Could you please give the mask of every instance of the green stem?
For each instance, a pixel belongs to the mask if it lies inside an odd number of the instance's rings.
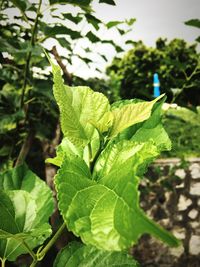
[[[35,267],[36,266],[38,261],[36,260],[35,260],[31,263],[30,267]]]
[[[29,254],[30,254],[34,261],[37,261],[37,256],[36,255],[26,243],[27,242],[22,242],[22,244],[27,250]]]
[[[6,259],[4,258],[5,259],[1,259],[1,267],[5,267],[5,265]]]
[[[49,250],[54,244],[57,240],[65,228],[66,227],[65,223],[63,223],[55,234],[47,244],[37,255],[38,262],[39,261],[41,261]]]
[[[27,56],[26,64],[25,67],[24,76],[24,80],[22,88],[21,101],[21,108],[23,108],[24,104],[24,99],[25,93],[27,82],[27,80],[29,72],[29,68],[32,52],[33,51],[30,51]],[[41,4],[42,4],[42,0],[40,0],[39,3],[36,15],[35,23],[34,24],[32,30],[31,41],[30,39],[31,46],[34,46],[35,42],[36,31],[37,29],[38,20],[40,12]]]

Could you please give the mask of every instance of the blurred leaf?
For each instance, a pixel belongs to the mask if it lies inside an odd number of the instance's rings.
[[[67,40],[67,39],[63,37],[64,38],[60,37],[55,39],[60,43],[60,45],[64,48],[65,48],[70,51],[72,51],[71,43],[68,41]]]
[[[0,156],[5,156],[9,155],[12,149],[12,147],[8,145],[4,145],[4,146],[0,148]]]
[[[81,6],[87,6],[93,1],[91,0],[85,0],[80,2],[79,0],[49,0],[49,1],[51,5],[53,4],[60,3],[64,4],[63,3],[75,5],[83,7]]]
[[[90,14],[86,13],[85,16],[88,22],[88,23],[92,24],[95,29],[98,30],[99,30],[99,25],[101,22],[101,20],[100,20],[94,16]]]
[[[114,1],[115,0],[99,0],[99,3],[105,3],[111,5],[116,5]]]
[[[196,37],[196,41],[200,43],[200,35],[197,39]]]
[[[44,29],[44,34],[49,37],[52,37],[60,34],[64,35],[68,35],[73,39],[77,39],[82,37],[80,33],[80,32],[72,30],[64,26],[59,26],[55,25],[54,27],[46,26]]]
[[[76,16],[74,16],[70,13],[62,13],[63,17],[75,23],[76,24],[78,24],[82,19],[79,15],[78,13]]]
[[[106,26],[108,29],[109,29],[123,23],[123,21],[111,21],[107,23]]]
[[[85,38],[86,37],[93,43],[100,42],[101,40],[101,39],[90,31],[86,34]]]
[[[186,25],[195,27],[200,28],[200,20],[198,19],[192,19],[190,20],[185,22]]]
[[[7,115],[5,115],[1,116],[0,125],[0,131],[1,135],[2,133],[4,134],[9,131],[15,129],[18,121],[22,120],[24,117],[25,116],[24,111],[20,110],[13,114]]]
[[[132,26],[136,21],[136,19],[135,18],[131,18],[131,19],[124,21],[130,26]]]
[[[26,10],[27,9],[30,7],[31,7],[31,5],[29,1],[27,0],[11,0],[12,3],[24,13]]]

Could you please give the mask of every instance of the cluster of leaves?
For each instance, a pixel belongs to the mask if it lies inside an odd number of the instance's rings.
[[[191,157],[189,156],[200,157],[200,134],[199,136],[200,130],[200,107],[198,106],[195,111],[185,108],[181,107],[177,107],[176,109],[172,108],[168,109],[163,117],[163,121],[164,125],[167,130],[168,134],[172,141],[172,151],[165,151],[162,155],[165,157]]]
[[[53,138],[58,119],[58,111],[54,101],[51,88],[52,84],[48,69],[49,64],[44,54],[43,48],[48,46],[48,51],[59,57],[58,60],[65,60],[70,65],[74,65],[74,60],[78,58],[82,62],[92,67],[92,55],[95,53],[94,48],[98,42],[103,46],[112,45],[118,53],[124,50],[111,40],[102,40],[98,35],[98,31],[103,27],[108,30],[115,28],[122,36],[127,33],[120,28],[124,22],[128,27],[129,31],[135,20],[133,19],[126,21],[111,21],[106,24],[96,17],[92,8],[92,0],[83,1],[71,0],[60,1],[58,0],[50,0],[49,3],[41,0],[35,1],[14,0],[12,1],[2,1],[0,19],[1,26],[0,33],[0,108],[0,148],[1,168],[3,168],[3,164],[7,167],[8,159],[15,161],[26,137],[29,132],[34,133],[34,142],[38,142],[37,152],[39,153],[44,141],[47,142]],[[61,57],[55,54],[49,47],[49,41],[65,50],[65,56]],[[87,40],[88,47],[83,46],[78,55],[76,50],[77,42],[83,40]],[[114,5],[114,1],[99,1],[99,3]],[[69,74],[66,78],[68,83],[72,83],[72,75]],[[97,54],[103,60],[107,60],[104,54]],[[72,14],[65,10],[73,10]],[[84,25],[85,29],[81,31]]]
[[[52,63],[54,82],[54,95],[60,110],[60,116],[61,126],[64,137],[57,150],[57,157],[46,160],[60,167],[55,178],[55,185],[59,210],[65,223],[44,247],[44,241],[51,235],[51,229],[48,220],[53,211],[53,203],[51,191],[43,182],[24,165],[15,168],[1,174],[0,211],[3,215],[0,225],[0,258],[4,267],[6,260],[14,261],[20,254],[29,253],[33,258],[32,266],[36,266],[37,262],[42,260],[49,248],[55,241],[58,235],[65,226],[82,240],[84,244],[73,242],[58,253],[53,267],[67,266],[71,267],[82,266],[140,266],[125,252],[133,245],[143,233],[148,233],[172,246],[178,246],[179,242],[177,239],[146,216],[139,205],[139,193],[138,188],[140,180],[150,162],[159,155],[161,151],[170,149],[171,143],[161,123],[161,109],[164,99],[160,100],[163,96],[149,102],[135,99],[115,102],[111,106],[108,100],[103,94],[93,91],[87,87],[71,87],[64,85],[60,68]],[[40,246],[36,253],[32,250]]]
[[[170,149],[171,143],[161,123],[160,113],[163,101],[156,103],[159,98],[150,102],[135,100],[118,101],[110,105],[105,96],[86,87],[69,87],[64,85],[59,67],[53,64],[54,84],[54,94],[60,109],[61,117],[61,125],[64,136],[62,143],[58,148],[56,157],[47,161],[60,167],[55,180],[59,209],[69,230],[80,237],[85,244],[94,246],[103,250],[123,250],[132,246],[143,233],[149,233],[172,246],[178,245],[178,241],[168,233],[149,219],[139,207],[139,201],[138,184],[148,165],[163,150]]]
[[[159,38],[156,43],[156,48],[150,48],[146,46],[140,41],[134,44],[134,48],[129,51],[123,58],[115,58],[111,66],[107,70],[108,74],[114,71],[121,79],[120,96],[123,98],[131,98],[138,97],[144,99],[152,99],[153,93],[153,74],[158,72],[161,86],[161,92],[166,94],[168,97],[168,101],[174,101],[182,106],[194,105],[196,106],[200,104],[200,90],[199,92],[200,84],[199,82],[200,78],[200,59],[199,54],[196,49],[196,44],[192,45],[188,45],[184,40],[179,39],[175,39],[169,42]]]

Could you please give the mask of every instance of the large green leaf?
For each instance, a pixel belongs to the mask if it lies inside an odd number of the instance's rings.
[[[45,183],[45,182],[40,179],[32,172],[28,169],[26,165],[22,165],[0,174],[0,186],[3,190],[1,193],[1,210],[0,214],[3,215],[0,222],[0,257],[9,259],[10,260],[15,260],[17,256],[28,252],[26,247],[23,244],[24,241],[31,249],[43,243],[51,233],[51,228],[48,221],[53,211],[54,206],[53,201],[53,197],[51,191]]]
[[[52,193],[49,187],[35,174],[24,164],[0,174],[0,188],[3,190],[22,190],[30,193],[32,198],[36,201],[37,207],[38,224],[47,222],[52,213],[53,213],[54,205]]]
[[[110,110],[110,106],[107,98],[101,93],[93,92],[90,88],[86,87],[73,87],[65,86],[62,79],[60,67],[56,65],[52,64],[53,73],[54,79],[54,95],[58,105],[60,109],[61,117],[61,124],[62,130],[65,136],[74,144],[79,146],[83,146],[90,142],[96,127],[99,132],[106,132],[109,128],[112,121]]]
[[[96,177],[96,181],[92,179],[88,167],[84,161],[78,157],[70,158],[65,158],[61,167],[55,178],[56,189],[58,194],[59,209],[68,227],[75,235],[80,236],[84,243],[93,245],[100,249],[109,250],[114,250],[118,251],[129,248],[137,241],[141,234],[145,233],[149,233],[160,239],[168,244],[176,247],[179,243],[176,238],[147,218],[143,212],[139,207],[139,202],[138,183],[139,179],[136,175],[138,168],[134,166],[137,161],[131,157],[129,158],[122,164],[119,167],[115,166],[115,170],[109,172],[104,176],[100,178]],[[129,151],[126,153],[134,153]]]
[[[110,252],[98,250],[94,247],[90,246],[86,246],[80,243],[76,242],[72,242],[60,251],[55,260],[53,267],[109,267],[113,267],[111,266],[120,267],[139,267],[139,264],[129,255],[125,253],[121,252]]]
[[[147,142],[140,143],[126,140],[122,140],[115,144],[111,142],[104,150],[99,157],[95,165],[93,173],[93,179],[97,180],[103,177],[111,174],[116,175],[116,171],[122,168],[126,168],[127,163],[130,161],[134,163],[133,168],[133,172],[138,175],[143,175],[146,168],[152,160],[158,156],[159,152],[156,146],[151,141]]]
[[[28,253],[27,246],[31,249],[41,244],[49,237],[51,233],[51,229],[50,225],[46,223],[38,224],[37,206],[36,202],[29,192],[21,190],[15,190],[11,191],[0,191],[0,212],[1,216],[0,227],[0,259],[7,259],[12,261],[16,259],[20,254]]]
[[[144,101],[145,102],[132,103],[120,106],[119,108],[114,108],[112,111],[113,117],[113,123],[110,134],[110,138],[115,136],[122,131],[130,126],[148,119],[150,117],[152,109],[156,101],[157,101],[164,96],[162,94],[161,96],[152,101],[148,102]]]
[[[145,121],[131,127],[127,129],[121,134],[120,138],[124,139],[130,139],[133,141],[142,142],[146,142],[152,140],[157,147],[159,151],[168,150],[172,149],[171,148],[171,142],[166,131],[165,130],[162,124],[162,106],[165,99],[158,103],[155,103],[152,112],[151,116]]]

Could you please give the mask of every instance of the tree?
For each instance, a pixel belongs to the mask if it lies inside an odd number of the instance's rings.
[[[56,0],[45,1],[39,0],[34,2],[30,1],[2,1],[1,6],[0,22],[2,26],[0,30],[0,61],[1,65],[0,72],[0,103],[1,107],[0,112],[0,147],[1,169],[4,163],[8,166],[8,162],[13,163],[17,165],[25,159],[34,140],[35,144],[35,148],[41,157],[37,156],[38,162],[33,164],[33,157],[29,154],[29,162],[35,166],[41,166],[44,170],[44,155],[48,149],[46,144],[50,144],[55,135],[55,129],[58,122],[58,111],[54,102],[51,88],[52,82],[48,70],[49,64],[44,54],[44,48],[50,53],[52,53],[63,70],[65,82],[72,85],[73,76],[66,67],[66,64],[74,64],[74,58],[78,59],[88,65],[93,64],[90,54],[95,54],[92,49],[100,42],[103,46],[112,45],[118,52],[123,51],[120,47],[111,40],[103,40],[98,37],[98,30],[102,27],[108,30],[115,27],[118,32],[122,23],[128,24],[128,30],[133,26],[134,19],[126,21],[110,22],[106,24],[96,17],[94,12],[91,7],[92,0],[83,1],[69,0],[62,1]],[[86,40],[87,46],[82,47],[78,54],[76,51],[77,41]],[[65,56],[60,56],[57,49],[60,45],[65,51]],[[99,4],[104,3],[114,5],[114,1],[99,1]],[[105,54],[97,54],[104,60],[106,60]],[[53,44],[48,46],[50,39]],[[44,123],[48,124],[44,128]],[[39,174],[44,176],[44,172]],[[67,10],[71,9],[72,13]],[[126,32],[121,33],[123,36]]]
[[[175,39],[169,42],[165,39],[158,39],[156,43],[156,48],[148,47],[143,44],[142,41],[137,42],[134,46],[122,59],[118,58],[114,59],[112,64],[107,70],[108,75],[112,70],[121,77],[121,83],[120,94],[122,98],[135,98],[133,97],[148,99],[152,99],[153,87],[153,74],[158,72],[161,85],[161,92],[167,94],[168,102],[175,101],[179,104],[188,106],[192,105],[196,106],[200,104],[200,56],[196,49],[196,44],[189,45],[183,40],[179,39]]]

